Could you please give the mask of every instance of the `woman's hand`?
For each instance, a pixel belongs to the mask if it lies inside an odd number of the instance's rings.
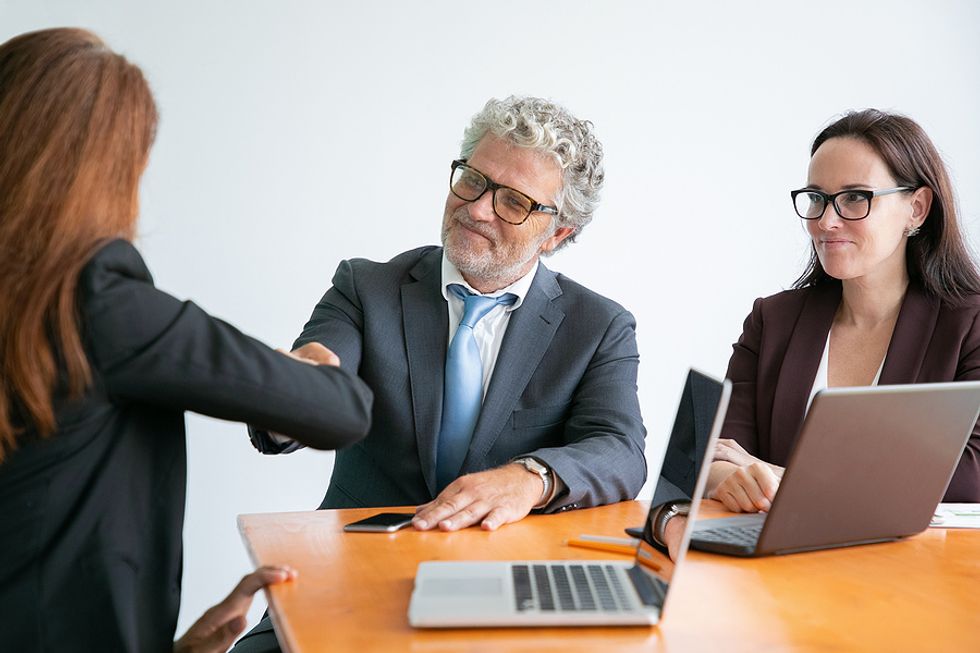
[[[716,443],[713,460],[716,461],[726,461],[738,466],[745,466],[757,462],[765,462],[747,452],[735,439],[719,438]]]
[[[734,468],[718,482],[709,494],[709,498],[721,501],[727,510],[734,512],[751,512],[768,511],[777,492],[781,476],[776,473],[769,464],[758,461]],[[713,467],[721,465],[731,468],[731,463],[723,462],[714,462]]]
[[[288,566],[263,566],[254,572],[243,577],[231,593],[220,603],[207,610],[174,645],[174,653],[223,653],[228,650],[236,638],[247,625],[246,614],[251,604],[253,596],[257,591],[268,585],[287,581],[296,577],[297,572]]]
[[[735,512],[747,512],[768,511],[774,498],[784,471],[783,467],[768,463],[750,454],[734,439],[719,439],[716,444],[708,486],[708,497],[721,501],[728,510]]]

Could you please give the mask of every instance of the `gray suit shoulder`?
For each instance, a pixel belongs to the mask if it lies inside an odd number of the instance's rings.
[[[427,245],[403,252],[386,261],[376,261],[365,258],[351,258],[341,263],[341,268],[347,266],[352,276],[358,280],[357,285],[375,288],[387,285],[400,286],[406,276],[427,256],[439,252],[441,257],[441,247],[433,245]]]
[[[588,315],[590,320],[610,321],[618,316],[625,314],[632,318],[630,311],[617,302],[590,289],[560,273],[554,273],[555,279],[562,292],[559,302],[564,303],[575,310],[588,311],[583,315]]]
[[[360,274],[381,274],[390,275],[408,271],[415,267],[425,256],[437,250],[441,252],[441,247],[433,245],[428,245],[412,249],[398,254],[387,261],[375,261],[370,259],[357,257],[345,261]]]

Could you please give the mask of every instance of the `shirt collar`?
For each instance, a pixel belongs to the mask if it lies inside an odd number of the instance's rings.
[[[448,258],[444,250],[442,256],[442,284],[441,288],[443,297],[448,301],[451,295],[448,290],[449,284],[457,284],[461,285],[473,294],[497,297],[506,293],[511,293],[517,296],[517,300],[513,305],[506,307],[507,311],[515,310],[522,304],[529,290],[539,266],[539,260],[536,260],[531,269],[523,276],[508,286],[490,293],[481,293],[468,284],[454,264]]]

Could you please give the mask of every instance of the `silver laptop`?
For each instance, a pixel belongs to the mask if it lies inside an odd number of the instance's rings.
[[[690,545],[700,550],[742,556],[763,556],[893,540],[921,532],[926,528],[944,494],[980,413],[980,381],[829,389],[815,395],[769,512],[696,522]]]
[[[723,423],[731,391],[731,383],[719,382],[693,370],[688,373],[659,481],[633,562],[602,560],[476,561],[426,561],[419,565],[408,613],[412,627],[564,626],[654,624],[660,622],[675,568],[682,563],[697,508],[707,478],[708,460]],[[675,563],[652,541],[650,521],[663,501],[691,499],[691,515]]]

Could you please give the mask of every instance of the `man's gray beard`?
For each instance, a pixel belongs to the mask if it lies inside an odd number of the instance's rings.
[[[481,255],[466,251],[459,251],[455,248],[448,246],[448,227],[442,231],[442,243],[448,260],[465,276],[476,281],[477,285],[493,287],[499,289],[508,286],[519,278],[523,268],[539,249],[541,244],[554,233],[544,233],[540,239],[529,248],[532,252],[528,258],[503,267],[495,260],[491,252]]]

